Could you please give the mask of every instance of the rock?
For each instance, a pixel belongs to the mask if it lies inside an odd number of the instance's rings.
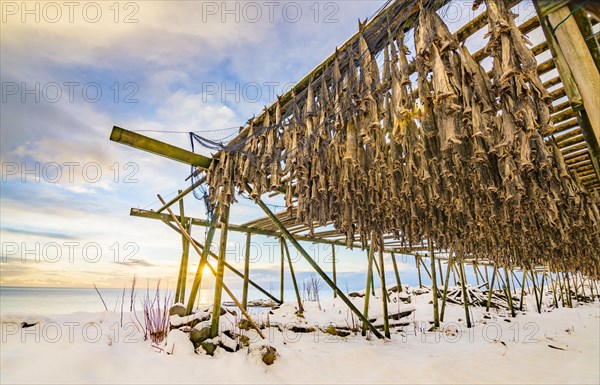
[[[267,365],[272,365],[279,355],[274,347],[267,345],[260,345],[256,346],[251,346],[249,349],[249,354],[254,357],[257,361],[261,361]]]
[[[217,344],[213,343],[215,342],[209,341],[207,340],[201,344],[202,349],[206,352],[207,355],[213,356],[217,348]]]
[[[170,331],[167,337],[166,342],[165,350],[167,354],[180,355],[190,355],[194,354],[195,348],[188,337],[188,334],[179,330],[175,329]]]
[[[193,344],[195,349],[202,345],[203,342],[210,338],[210,328],[205,321],[195,326],[191,331],[189,339]]]
[[[238,350],[240,348],[238,343],[232,338],[225,334],[223,334],[220,339],[220,341],[219,346],[223,348],[225,350],[229,352],[234,352]]]
[[[183,304],[179,303],[176,303],[170,308],[169,313],[170,316],[177,315],[181,317],[184,317],[186,314],[186,308]]]
[[[240,330],[248,330],[252,327],[247,319],[240,319],[239,323],[238,321],[238,326]]]
[[[323,332],[324,332],[331,335],[342,337],[346,337],[350,335],[351,334],[350,331],[338,329],[332,325],[331,325],[324,329],[323,328]]]
[[[314,327],[304,326],[295,325],[288,329],[291,331],[295,333],[307,333],[314,332],[316,329]]]

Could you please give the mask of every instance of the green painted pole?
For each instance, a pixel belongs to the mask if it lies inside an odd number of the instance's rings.
[[[314,260],[310,256],[293,236],[263,202],[259,199],[257,203],[263,210],[280,231],[302,255],[318,274],[333,290],[337,290],[339,296],[350,309],[361,321],[366,322],[369,329],[377,338],[384,338],[383,336],[356,307],[352,302],[333,282]],[[246,191],[251,192],[252,188],[246,183]]]
[[[245,251],[244,270],[243,287],[242,300],[242,307],[247,311],[248,295],[249,274],[250,260],[250,254],[251,238],[252,234],[247,232],[246,237],[246,246]]]
[[[432,292],[433,300],[434,324],[435,329],[439,329],[440,325],[440,319],[438,303],[438,292],[436,274],[436,268],[434,252],[434,247],[432,242],[430,238],[428,242],[429,246],[431,269]]]
[[[486,311],[489,311],[489,309],[491,305],[491,300],[493,293],[494,289],[494,285],[497,272],[497,266],[495,262],[494,264],[494,268],[492,274],[492,278],[489,291],[488,292],[488,298],[486,306]]]
[[[466,275],[464,271],[464,263],[460,262],[458,267],[457,268],[460,278],[463,297],[464,307],[466,320],[467,324],[467,328],[471,328],[472,327],[469,310],[469,299],[467,294],[466,283]]]
[[[193,283],[188,302],[186,309],[186,314],[188,315],[192,314],[194,304],[197,295],[200,289],[203,276],[204,268],[207,262],[208,255],[210,248],[210,246],[213,240],[216,227],[214,222],[215,218],[213,217],[207,236],[206,240],[200,259]],[[169,224],[171,223],[165,222]]]
[[[219,319],[221,311],[221,307],[224,275],[227,241],[229,216],[230,206],[223,206],[220,217],[221,225],[221,230],[219,246],[219,257],[216,272],[216,279],[213,304],[210,333],[211,338],[217,337],[219,329]]]
[[[292,279],[293,284],[295,291],[297,301],[298,305],[298,309],[300,313],[304,312],[304,310],[301,299],[297,282],[291,258],[288,247],[286,241],[282,237],[281,241],[285,249]]]
[[[444,284],[444,290],[442,300],[442,306],[440,316],[440,322],[443,322],[445,311],[447,294],[448,290],[449,282],[450,272],[452,269],[453,260],[452,259],[452,252],[451,252],[448,259],[446,273],[446,278]]]
[[[391,256],[391,257],[393,264],[396,280],[398,288],[398,292],[402,292],[402,286],[399,272],[396,259],[395,256],[395,255],[392,251]]]
[[[283,239],[280,239],[280,251],[281,255],[280,272],[280,298],[282,304],[284,301],[284,252]]]
[[[332,250],[332,272],[334,285],[338,286],[337,285],[336,264],[335,247],[335,245],[331,244]],[[337,298],[337,293],[334,289],[333,294],[334,298]]]
[[[420,256],[418,255],[415,256],[415,261],[418,272],[418,278],[419,288],[423,287],[422,282],[420,266]]]
[[[384,261],[383,254],[383,250],[380,246],[379,253],[379,261],[381,268],[380,280],[381,280],[382,299],[383,309],[383,313],[384,333],[386,338],[391,338],[389,327],[388,310],[388,305],[387,296],[388,298],[387,287],[385,277]],[[383,243],[383,240],[380,241]]]
[[[368,260],[367,275],[365,289],[365,296],[363,312],[365,318],[368,318],[368,313],[370,297],[371,293],[370,292],[370,288],[373,282],[373,268],[374,250],[374,246],[372,242],[368,249]],[[363,320],[362,335],[366,335],[367,327],[367,323]]]

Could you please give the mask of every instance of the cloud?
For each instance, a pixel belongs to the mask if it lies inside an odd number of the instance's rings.
[[[18,228],[2,227],[0,231],[3,231],[16,234],[30,235],[47,238],[63,239],[74,240],[78,238],[68,233],[60,232],[51,232],[30,230]]]

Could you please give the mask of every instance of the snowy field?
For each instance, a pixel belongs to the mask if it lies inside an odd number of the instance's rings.
[[[533,298],[527,297],[527,312],[518,312],[517,318],[510,318],[505,311],[471,307],[474,328],[467,329],[462,305],[448,304],[441,332],[428,332],[432,319],[431,294],[411,295],[411,303],[400,302],[395,294],[391,296],[390,313],[414,310],[412,314],[396,322],[404,325],[392,328],[392,339],[385,341],[362,337],[359,333],[344,337],[327,334],[323,330],[331,322],[338,326],[357,324],[340,299],[322,300],[320,305],[306,301],[304,319],[297,318],[293,304],[286,304],[271,313],[254,313],[256,322],[274,325],[263,329],[266,339],[262,341],[254,330],[243,331],[252,346],[269,345],[275,347],[279,356],[271,366],[267,366],[246,347],[234,353],[218,348],[213,357],[195,351],[186,334],[180,331],[171,332],[168,343],[155,344],[143,340],[134,314],[117,312],[83,313],[55,316],[41,316],[17,314],[2,314],[2,341],[0,359],[0,383],[236,383],[469,383],[546,383],[600,384],[600,302],[577,305],[573,308],[546,309],[541,315],[534,311]],[[372,297],[370,318],[381,316],[381,301]],[[221,320],[234,326],[241,317],[227,313]],[[298,334],[292,326],[314,327],[316,331]],[[362,309],[362,298],[353,298],[357,308]],[[22,329],[22,322],[36,325]]]

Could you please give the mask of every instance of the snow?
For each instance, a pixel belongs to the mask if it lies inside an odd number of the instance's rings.
[[[363,337],[358,333],[343,337],[324,333],[327,324],[342,328],[360,324],[339,298],[304,303],[304,318],[297,317],[295,303],[287,303],[269,313],[264,310],[253,317],[258,324],[271,323],[263,331],[267,340],[260,339],[254,330],[236,331],[249,336],[250,346],[232,354],[219,347],[213,356],[195,354],[187,333],[173,329],[165,342],[156,347],[144,340],[133,315],[125,312],[122,324],[119,312],[83,313],[55,316],[37,316],[33,314],[1,314],[2,340],[0,360],[0,383],[347,383],[600,383],[600,302],[578,304],[575,308],[551,309],[546,302],[545,312],[539,314],[534,311],[533,298],[526,296],[526,312],[518,312],[517,318],[510,318],[506,311],[471,307],[473,328],[467,329],[464,320],[464,307],[448,303],[441,332],[428,332],[432,318],[431,293],[421,295],[412,295],[409,305],[391,294],[390,312],[414,310],[408,317],[400,319],[407,325],[393,330],[391,340],[384,341]],[[263,345],[275,347],[279,356],[273,365],[267,367],[255,352]],[[371,296],[369,318],[381,318],[381,300]],[[242,318],[229,312],[222,316],[225,331]],[[314,326],[315,332],[295,333],[290,325]],[[220,340],[233,347],[236,342],[222,334]],[[361,311],[364,298],[351,299]],[[37,324],[24,330],[20,325],[24,322]]]

